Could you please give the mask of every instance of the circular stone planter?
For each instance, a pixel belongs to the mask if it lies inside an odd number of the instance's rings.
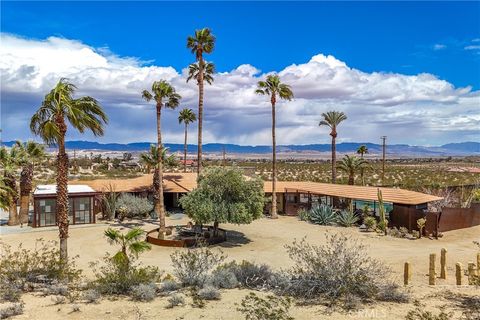
[[[226,241],[226,230],[217,227],[218,235],[214,237],[213,234],[213,226],[203,226],[202,230],[200,235],[192,236],[185,236],[177,235],[175,239],[159,239],[153,234],[158,234],[160,227],[147,232],[146,241],[151,244],[160,246],[171,247],[191,247],[195,246],[200,243],[205,243],[209,245],[220,243]],[[185,224],[180,226],[172,226],[166,227],[168,236],[175,232],[174,230],[179,227],[187,227]]]

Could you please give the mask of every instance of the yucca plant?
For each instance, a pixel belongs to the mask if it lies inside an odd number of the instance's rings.
[[[337,217],[337,222],[340,226],[347,227],[351,227],[356,224],[359,220],[359,219],[358,215],[354,212],[350,210],[342,210],[338,216]]]
[[[330,206],[323,204],[319,204],[321,205],[317,205],[313,206],[309,213],[309,217],[311,222],[315,224],[324,225],[331,225],[335,223],[336,221],[336,215],[334,211],[332,206]]]

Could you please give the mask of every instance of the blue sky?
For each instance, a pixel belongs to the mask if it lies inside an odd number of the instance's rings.
[[[470,88],[467,98],[464,92],[457,94],[455,102],[463,106],[457,110],[465,113],[464,117],[451,125],[463,125],[453,132],[435,125],[424,138],[406,137],[400,127],[406,125],[428,127],[420,122],[391,122],[398,127],[398,142],[424,144],[476,139],[478,133],[471,128],[480,121],[472,106],[477,102],[480,83],[480,2],[453,3],[449,2],[365,2],[307,2],[301,3],[279,2],[95,2],[1,2],[1,35],[25,40],[30,44],[56,37],[86,46],[101,56],[133,63],[139,68],[149,66],[173,67],[178,73],[194,59],[185,47],[185,39],[195,28],[210,26],[217,38],[216,51],[207,58],[216,64],[217,71],[229,74],[241,65],[248,65],[257,69],[256,75],[249,75],[253,80],[268,72],[280,72],[293,64],[305,64],[317,55],[330,55],[350,68],[372,76],[377,72],[397,74],[407,77],[426,73],[445,81],[455,89]],[[253,140],[268,144],[268,135],[261,133],[268,128],[268,116],[255,137],[249,133],[255,131],[251,118],[246,120],[253,126],[245,125],[231,136],[222,131],[224,127],[215,121],[226,121],[224,112],[212,107],[211,120],[211,132],[206,134],[207,140],[248,144]],[[325,111],[338,97],[338,104],[348,110],[352,109],[352,99],[326,95],[314,96],[307,94],[299,97],[301,115],[313,116]],[[447,110],[454,100],[416,99],[420,94],[413,94],[414,98],[407,98],[397,105],[387,104],[385,108],[396,108],[400,115],[405,108],[418,109],[419,104],[425,107],[429,116],[438,103]],[[352,134],[343,136],[346,142],[361,139],[373,140],[389,127],[379,120],[372,125],[379,129],[368,134]],[[24,103],[11,90],[2,90],[2,118],[9,119],[8,106]],[[378,103],[361,98],[361,110],[349,111],[354,120],[362,119],[371,112],[378,112]],[[325,142],[329,137],[316,138],[312,130],[302,139],[285,138],[285,143]],[[11,134],[3,132],[7,138],[28,138],[28,128],[11,128]],[[166,125],[173,141],[181,140],[181,128]],[[108,109],[114,108],[110,94],[102,92]],[[138,140],[151,140],[152,136],[139,132]],[[284,124],[287,132],[295,123],[286,120]],[[104,138],[106,142],[115,140],[113,132]],[[18,47],[10,47],[13,58]],[[14,78],[2,78],[4,84]],[[379,90],[378,86],[361,90]],[[118,139],[127,142],[129,135]],[[72,43],[58,44],[67,48]],[[142,118],[131,124],[138,125]],[[306,126],[305,120],[297,125]],[[174,119],[173,113],[166,122]],[[438,118],[446,117],[445,111]],[[462,101],[469,97],[467,105]],[[417,93],[425,90],[419,87]],[[407,88],[408,94],[414,89]],[[65,56],[68,61],[68,49]],[[303,86],[297,90],[303,92]],[[206,103],[208,108],[208,91]]]

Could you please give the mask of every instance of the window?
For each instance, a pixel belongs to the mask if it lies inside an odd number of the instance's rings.
[[[89,197],[83,197],[81,198],[76,198],[72,199],[74,204],[73,206],[74,210],[75,218],[75,224],[79,224],[90,223],[91,213],[90,214],[91,208],[91,198]]]
[[[305,204],[309,202],[309,195],[307,194],[300,194],[300,203],[304,203]]]
[[[297,202],[296,197],[296,195],[294,194],[287,194],[287,202],[290,203],[295,203]]]
[[[52,226],[56,224],[56,203],[55,199],[41,199],[43,200],[38,200],[38,206],[39,212],[38,217],[39,221],[36,223],[40,226]]]

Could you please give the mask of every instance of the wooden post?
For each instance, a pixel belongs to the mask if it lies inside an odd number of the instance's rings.
[[[405,286],[408,285],[411,279],[411,267],[410,262],[405,262],[404,267],[404,284]]]
[[[468,283],[469,285],[473,285],[473,282],[476,271],[475,264],[473,262],[469,262],[468,265]]]
[[[462,264],[460,263],[456,263],[456,284],[458,285],[462,285],[463,271]]]
[[[477,272],[480,277],[480,253],[477,253]]]
[[[435,285],[436,277],[435,270],[435,266],[436,254],[430,254],[429,272],[429,285]]]
[[[440,261],[441,265],[440,278],[442,279],[446,279],[447,275],[446,266],[446,258],[447,250],[444,248],[442,248],[441,251],[441,259]]]

